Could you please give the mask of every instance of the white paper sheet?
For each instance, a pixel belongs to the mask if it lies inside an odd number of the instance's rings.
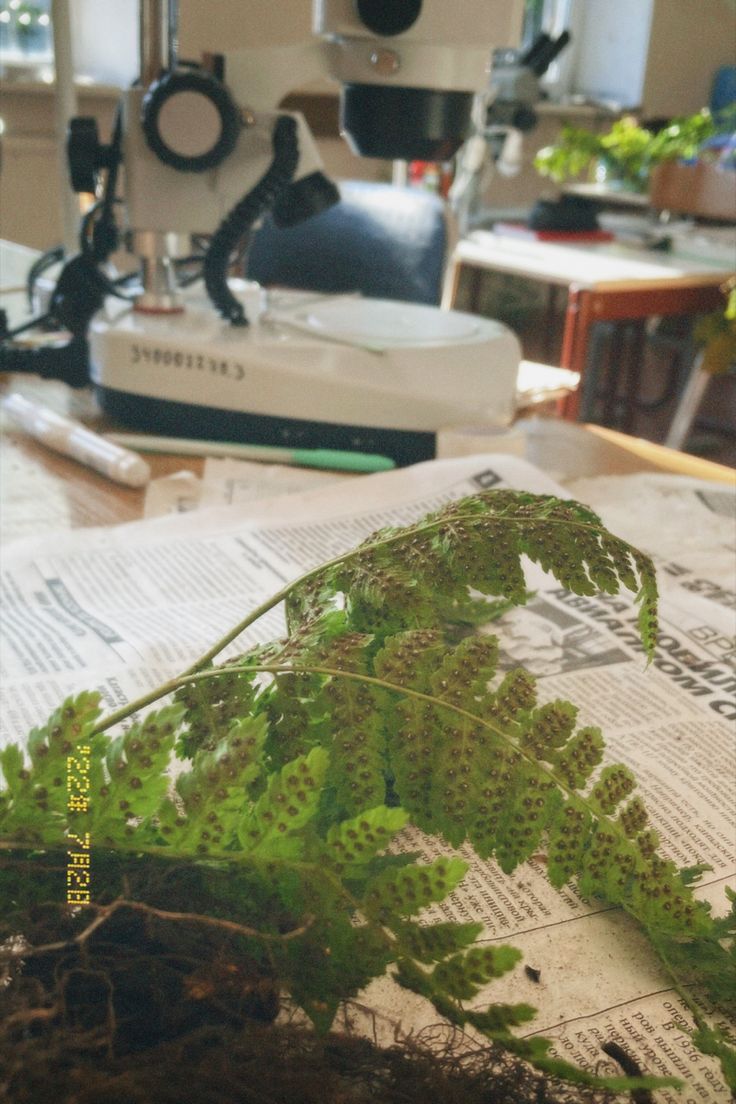
[[[241,506],[246,503],[287,494],[305,493],[356,477],[346,473],[222,458],[207,457],[202,478],[187,470],[153,480],[147,487],[144,505],[144,518],[150,518],[222,505]]]

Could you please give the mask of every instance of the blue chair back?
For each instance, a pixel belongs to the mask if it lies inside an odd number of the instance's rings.
[[[715,73],[711,93],[709,106],[711,111],[714,115],[732,106],[736,100],[736,65],[725,65],[718,68]]]
[[[277,228],[269,215],[253,236],[246,262],[246,276],[266,286],[276,285],[329,293],[359,292],[365,296],[431,304],[440,302],[444,265],[448,244],[446,214],[443,201],[436,195],[416,189],[362,181],[345,181],[339,184],[341,199],[335,206],[293,227]]]

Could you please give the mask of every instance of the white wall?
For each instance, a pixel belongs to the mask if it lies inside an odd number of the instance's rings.
[[[615,0],[566,0],[565,6],[569,11],[573,42],[561,58],[560,68],[564,74],[559,91],[579,93],[593,98],[614,100],[624,107],[641,107],[644,117],[672,117],[696,112],[708,104],[714,72],[719,66],[736,64],[736,11],[733,0]]]
[[[673,116],[694,113],[708,104],[715,70],[722,65],[736,64],[736,11],[731,0],[655,0],[652,27],[643,94],[643,103],[647,116]]]
[[[72,23],[73,51],[75,70],[78,74],[92,78],[96,83],[111,84],[126,88],[138,74],[138,0],[71,0],[70,7]]]
[[[179,0],[179,36],[180,56],[196,60],[203,50],[220,52],[258,45],[308,40],[311,35],[312,0]]]
[[[586,0],[579,8],[580,16],[574,80],[575,91],[597,99],[614,101],[622,107],[636,107],[641,103],[653,8],[653,0]]]

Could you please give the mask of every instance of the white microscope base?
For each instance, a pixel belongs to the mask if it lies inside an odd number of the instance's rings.
[[[237,329],[221,321],[199,296],[191,298],[184,313],[177,315],[147,315],[127,310],[112,321],[98,314],[90,333],[92,376],[104,409],[115,418],[136,427],[179,436],[380,452],[404,464],[434,455],[435,434],[442,427],[467,422],[506,426],[513,416],[517,374],[521,354],[517,338],[501,324],[475,316],[417,304],[290,292],[272,293],[267,314],[259,313],[261,290],[238,281],[252,325]]]

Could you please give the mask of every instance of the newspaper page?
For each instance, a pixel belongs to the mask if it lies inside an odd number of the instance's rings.
[[[434,462],[272,502],[172,516],[113,529],[70,533],[50,542],[23,542],[7,550],[2,567],[2,601],[7,614],[3,640],[2,739],[18,739],[70,690],[97,686],[110,708],[118,707],[189,664],[248,610],[303,571],[351,546],[382,525],[408,522],[446,501],[480,489],[509,485],[537,492],[560,492],[542,473],[511,456],[485,456]],[[602,726],[610,758],[633,768],[666,852],[680,865],[711,864],[698,892],[725,911],[724,885],[736,872],[736,763],[733,722],[736,717],[736,642],[734,638],[733,521],[719,491],[674,484],[669,491],[635,482],[601,489],[588,480],[587,497],[619,533],[656,556],[663,599],[660,645],[655,661],[647,668],[638,639],[634,601],[628,596],[575,597],[532,566],[528,574],[534,598],[484,630],[500,636],[502,670],[522,664],[537,676],[540,701],[563,697],[577,703],[580,723]],[[557,892],[547,883],[541,862],[533,859],[508,876],[464,847],[470,869],[462,885],[448,900],[428,911],[427,919],[479,920],[485,925],[482,939],[518,945],[527,964],[492,985],[477,1001],[527,1001],[539,1010],[523,1033],[551,1036],[557,1054],[591,1069],[620,1074],[618,1067],[602,1065],[601,1043],[616,1040],[648,1073],[679,1076],[687,1087],[657,1092],[658,1104],[724,1103],[731,1099],[716,1062],[695,1051],[687,1035],[688,1013],[634,926],[619,910],[583,900],[571,884]],[[414,1030],[433,1019],[418,999],[381,980],[365,996],[365,1001]],[[283,630],[280,611],[273,611],[248,633],[249,640],[269,639]],[[411,832],[402,844],[430,860],[438,845]]]
[[[149,518],[223,504],[235,506],[281,495],[307,492],[356,477],[347,473],[249,461],[232,458],[206,457],[202,478],[187,469],[152,480],[146,489],[143,516]]]

